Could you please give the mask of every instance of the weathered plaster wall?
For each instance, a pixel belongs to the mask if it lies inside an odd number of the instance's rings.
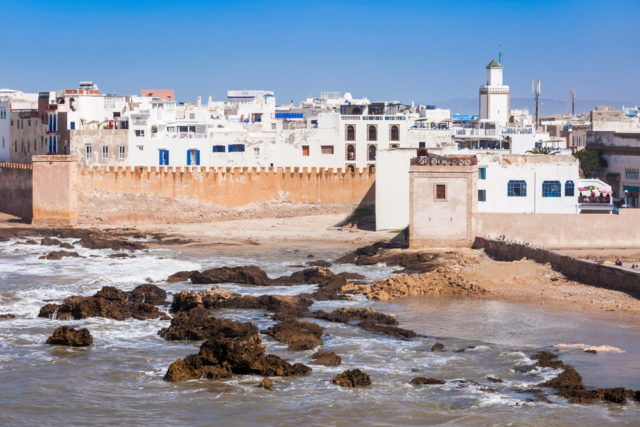
[[[69,155],[42,155],[33,157],[33,224],[52,226],[68,226],[77,224],[77,197],[74,187],[78,170],[77,157]]]
[[[599,214],[527,214],[505,213],[473,213],[473,235],[493,239],[503,236],[507,239],[513,241],[526,242],[530,244],[552,248],[605,247],[640,247],[640,209],[621,209],[619,215]]]
[[[32,168],[30,164],[0,163],[0,212],[16,216],[26,220],[30,220],[32,216]]]

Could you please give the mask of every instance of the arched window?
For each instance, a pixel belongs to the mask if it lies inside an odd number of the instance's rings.
[[[346,160],[349,161],[354,161],[356,160],[356,156],[355,145],[351,144],[349,144],[347,145],[346,156]]]
[[[569,180],[565,182],[565,196],[568,197],[573,197],[575,192],[575,189],[574,182],[570,180]]]
[[[561,186],[560,181],[543,181],[542,190],[542,197],[561,197]]]
[[[390,128],[390,140],[393,141],[399,141],[399,129],[398,125],[392,125]]]
[[[508,183],[508,197],[526,197],[527,191],[526,181],[522,180],[509,180]]]
[[[349,141],[355,141],[355,126],[353,125],[347,125],[346,134],[346,140]]]
[[[377,127],[374,125],[369,125],[368,128],[368,140],[371,141],[377,141]]]
[[[376,159],[377,149],[375,145],[369,145],[368,150],[368,160],[371,161],[375,161]]]

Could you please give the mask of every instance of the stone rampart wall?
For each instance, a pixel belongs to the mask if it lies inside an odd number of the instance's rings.
[[[32,216],[32,168],[31,164],[0,163],[0,212],[20,217],[25,220],[31,220]]]
[[[477,237],[474,242],[473,248],[478,249],[483,248],[487,254],[500,261],[512,261],[524,258],[531,259],[539,263],[550,263],[553,268],[572,280],[608,289],[624,292],[633,297],[640,299],[640,273],[623,269],[612,265],[602,264],[561,255],[548,250],[505,241],[498,241]]]
[[[157,167],[82,167],[78,172],[75,187],[75,192],[94,195],[133,194],[159,198],[193,200],[225,207],[243,206],[251,203],[273,200],[286,200],[296,203],[312,203],[327,204],[358,203],[373,204],[375,200],[375,172],[371,173],[365,170],[352,173],[341,170],[308,168],[263,169],[252,168]]]

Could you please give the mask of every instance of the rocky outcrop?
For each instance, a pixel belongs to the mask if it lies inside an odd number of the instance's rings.
[[[196,273],[198,272],[196,271],[179,271],[169,276],[166,281],[170,283],[188,281],[191,274]]]
[[[271,391],[273,388],[273,383],[271,379],[267,377],[265,377],[260,383],[257,387],[262,388]]]
[[[431,347],[431,351],[433,352],[440,351],[444,351],[445,348],[443,344],[441,343],[436,343]]]
[[[63,251],[53,251],[46,255],[39,256],[38,259],[55,260],[59,260],[65,257],[70,257],[83,258],[77,252]]]
[[[53,345],[59,345],[77,347],[89,346],[93,344],[93,338],[88,329],[85,328],[78,330],[68,326],[63,326],[54,330],[53,334],[47,339],[46,344]]]
[[[446,295],[467,296],[488,294],[484,288],[469,282],[460,275],[445,267],[439,267],[432,271],[420,274],[402,274],[392,278],[388,278],[371,284],[348,284],[342,288],[342,292],[367,296],[369,300],[379,300],[383,301],[403,297],[427,295]]]
[[[337,309],[330,313],[320,310],[310,313],[313,317],[333,322],[338,322],[357,326],[369,331],[406,339],[414,338],[417,334],[413,331],[397,327],[398,321],[393,316],[377,312],[369,308],[352,308],[346,307]]]
[[[159,330],[159,335],[168,340],[203,340],[212,339],[218,336],[230,338],[250,336],[258,334],[258,328],[249,322],[238,322],[230,319],[218,318],[214,317],[210,311],[201,306],[196,306],[187,311],[182,311],[175,314],[172,319],[170,327]]]
[[[78,244],[85,248],[92,249],[101,249],[124,250],[139,250],[146,249],[147,246],[139,242],[131,241],[121,237],[108,237],[102,234],[92,233],[82,237],[77,243]]]
[[[267,376],[282,376],[305,375],[311,372],[311,368],[299,363],[291,364],[275,355],[265,354],[265,348],[258,335],[230,338],[218,336],[203,343],[198,353],[176,361],[170,365],[164,379],[171,382],[202,378],[212,379],[227,378],[235,374],[253,374]]]
[[[317,351],[311,357],[313,360],[312,364],[328,366],[339,366],[341,363],[341,358],[333,352],[328,352],[321,350]]]
[[[7,314],[0,314],[0,320],[16,319],[14,318],[16,318],[15,314],[9,313],[5,313]]]
[[[438,385],[445,384],[445,381],[443,380],[432,378],[418,377],[414,377],[410,382],[411,384],[416,385]]]
[[[371,385],[371,381],[369,375],[363,372],[358,369],[348,370],[342,373],[337,375],[332,379],[332,383],[342,387],[360,387],[367,386]]]
[[[295,351],[311,350],[323,343],[322,338],[323,328],[317,324],[312,322],[302,321],[287,319],[271,327],[261,331],[263,333],[271,336],[283,344],[287,344],[289,349]]]
[[[255,266],[241,266],[237,267],[225,267],[209,269],[202,272],[192,272],[189,277],[192,283],[197,284],[207,284],[230,283],[246,284],[260,286],[268,286],[272,284],[273,280],[269,278],[264,270]]]
[[[638,400],[638,391],[627,390],[622,387],[610,388],[588,389],[584,386],[581,375],[571,366],[565,364],[557,358],[555,354],[547,351],[543,351],[532,356],[531,358],[536,361],[534,366],[551,368],[556,369],[562,369],[562,371],[558,376],[538,385],[542,387],[549,387],[555,389],[557,394],[568,399],[572,403],[589,403],[598,400],[602,400],[614,403],[624,404],[628,398]]]
[[[106,286],[92,296],[87,297],[81,296],[73,296],[65,299],[62,304],[48,304],[42,307],[39,313],[39,317],[52,318],[63,320],[76,319],[82,319],[92,317],[103,317],[118,320],[124,320],[132,317],[139,320],[161,318],[169,318],[152,303],[159,304],[166,299],[166,292],[154,285],[147,284],[139,286],[130,292],[125,292],[114,287]]]

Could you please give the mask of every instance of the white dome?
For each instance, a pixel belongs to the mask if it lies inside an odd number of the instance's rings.
[[[353,98],[350,92],[346,92],[343,97],[345,101],[352,101]]]

